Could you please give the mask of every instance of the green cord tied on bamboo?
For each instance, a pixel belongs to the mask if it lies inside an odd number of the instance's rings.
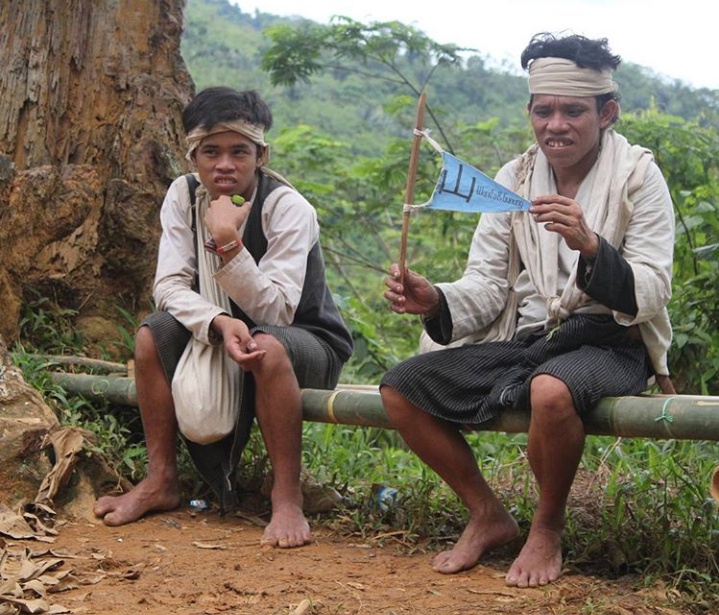
[[[653,420],[656,422],[664,421],[668,423],[674,423],[674,418],[671,414],[667,413],[667,408],[672,399],[670,398],[665,400],[662,406],[661,414]]]

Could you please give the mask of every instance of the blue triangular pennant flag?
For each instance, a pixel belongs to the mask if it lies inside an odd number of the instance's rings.
[[[433,209],[466,212],[496,212],[529,211],[530,202],[496,182],[480,171],[449,153],[442,151],[443,167],[431,198],[424,206]]]

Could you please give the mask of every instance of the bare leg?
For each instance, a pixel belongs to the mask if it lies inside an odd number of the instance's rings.
[[[94,513],[108,525],[117,526],[135,521],[148,512],[174,509],[179,505],[180,499],[176,454],[177,425],[170,387],[163,370],[151,331],[144,325],[137,332],[135,358],[137,395],[148,452],[148,468],[146,478],[127,493],[119,496],[106,496],[99,499],[94,506]]]
[[[583,451],[585,435],[583,424],[576,412],[570,392],[562,381],[547,375],[539,375],[532,380],[531,389],[532,414],[529,431],[528,452],[529,461],[539,487],[539,504],[534,516],[527,541],[507,574],[506,581],[508,585],[520,587],[535,587],[548,584],[559,578],[562,566],[561,539],[565,524],[565,509],[567,500]]]
[[[300,479],[301,467],[302,412],[300,388],[285,349],[279,341],[267,334],[258,334],[254,338],[260,348],[268,352],[253,372],[256,385],[256,398],[255,407],[257,419],[273,469],[274,479],[271,495],[272,509],[272,518],[261,539],[261,544],[285,548],[299,547],[311,542],[311,531],[303,512],[303,498]]]
[[[386,386],[381,389],[383,403],[390,419],[410,448],[450,486],[469,510],[469,521],[458,541],[451,550],[439,553],[434,559],[432,566],[435,571],[447,574],[455,573],[473,567],[483,554],[516,538],[518,534],[517,524],[495,495],[480,472],[473,452],[457,427],[435,417],[416,407],[396,391]]]

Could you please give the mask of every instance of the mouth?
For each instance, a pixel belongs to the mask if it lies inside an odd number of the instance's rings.
[[[573,142],[569,140],[557,139],[545,139],[545,145],[550,148],[555,149],[560,149],[572,146]]]

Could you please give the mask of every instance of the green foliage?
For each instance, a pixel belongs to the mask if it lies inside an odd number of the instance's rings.
[[[293,85],[298,81],[309,81],[310,76],[314,75],[322,69],[322,65],[319,60],[326,38],[324,28],[313,23],[306,23],[302,28],[290,28],[286,26],[278,26],[270,29],[265,33],[273,40],[273,47],[266,51],[260,67],[269,73],[271,82],[275,85]]]
[[[57,340],[47,339],[48,347],[34,347],[30,350],[20,343],[16,344],[12,350],[11,355],[14,363],[20,368],[27,383],[40,392],[44,399],[56,414],[61,425],[80,427],[94,434],[91,450],[101,454],[119,474],[126,475],[131,479],[137,480],[144,475],[146,452],[141,436],[142,430],[137,413],[112,407],[108,404],[87,400],[83,396],[71,394],[52,380],[51,373],[58,365],[51,360],[42,356],[55,353],[58,346]],[[79,347],[69,347],[62,344],[64,351],[82,351]],[[64,322],[57,320],[57,315],[53,315],[53,323]],[[49,331],[51,326],[44,322],[44,328]]]
[[[669,307],[675,338],[670,354],[670,366],[678,391],[686,393],[719,395],[719,341],[716,336],[719,329],[719,249],[719,138],[716,129],[662,114],[653,109],[639,114],[631,115],[622,120],[620,130],[633,142],[640,143],[653,151],[657,162],[666,177],[676,212],[677,230],[674,252],[674,294]]]
[[[127,325],[128,326],[120,326],[118,330],[120,334],[120,341],[114,343],[125,350],[128,356],[133,356],[135,348],[135,333],[138,327],[139,323],[136,317],[127,310],[119,306],[115,306],[120,315]]]
[[[47,402],[61,404],[66,401],[66,392],[60,387],[55,385],[49,372],[55,364],[52,361],[39,358],[35,352],[37,349],[28,350],[24,344],[19,342],[12,349],[10,353],[13,363],[19,367],[23,374],[25,381],[38,391]]]
[[[271,104],[277,126],[288,127],[305,123],[352,144],[354,150],[370,156],[384,149],[387,139],[404,135],[412,124],[386,107],[386,102],[405,94],[416,100],[419,91],[427,91],[432,128],[440,124],[445,128],[457,122],[466,124],[498,118],[504,125],[523,126],[527,98],[526,79],[500,65],[479,51],[438,44],[416,29],[397,22],[363,24],[341,17],[324,26],[302,18],[283,18],[260,12],[250,15],[225,0],[188,0],[185,12],[186,23],[181,51],[198,88],[221,84],[241,88],[258,88]],[[624,110],[631,112],[655,108],[662,112],[697,121],[703,126],[719,126],[719,93],[705,89],[695,90],[680,82],[670,81],[641,66],[624,63],[617,72]],[[445,133],[439,135],[449,151],[463,152]],[[263,65],[275,75],[273,84]]]
[[[417,96],[423,91],[437,67],[461,64],[459,52],[466,50],[453,45],[440,45],[416,29],[396,21],[364,24],[345,17],[336,17],[331,24],[326,26],[305,22],[298,27],[278,26],[265,32],[272,44],[264,53],[261,67],[269,74],[273,85],[293,85],[299,81],[309,81],[311,77],[322,71],[328,70],[354,72],[393,82],[401,86],[406,86]]]
[[[187,26],[184,30],[181,45],[182,55],[199,89],[213,85],[236,85],[241,89],[264,89],[270,83],[259,67],[258,51],[263,43],[263,36],[259,28],[273,23],[259,16],[253,19],[225,0],[188,0],[185,12]]]
[[[716,503],[707,496],[707,488],[717,458],[718,446],[715,442],[660,441],[593,438],[585,454],[585,462],[604,489],[597,492],[602,519],[585,536],[578,535],[578,550],[591,557],[599,531],[604,546],[611,544],[619,558],[614,560],[615,574],[636,570],[646,575],[647,583],[657,577],[667,575],[686,591],[695,595],[707,592],[715,597],[697,596],[704,603],[695,612],[710,612],[717,607],[716,597],[719,562],[715,544],[719,526]]]
[[[310,82],[310,78],[325,70],[337,74],[352,74],[390,84],[398,91],[406,90],[416,98],[426,89],[435,72],[442,67],[459,66],[461,62],[460,52],[467,50],[451,45],[440,45],[416,29],[398,22],[378,22],[363,24],[345,17],[336,17],[330,25],[322,26],[306,22],[298,27],[280,26],[265,31],[272,44],[264,53],[261,66],[270,76],[273,85],[293,86],[299,81]],[[427,107],[437,129],[442,133],[442,126],[434,116],[432,108]]]
[[[23,302],[19,326],[21,339],[25,340],[28,344],[37,348],[45,348],[48,354],[63,354],[69,349],[76,348],[82,346],[82,336],[73,326],[72,318],[76,315],[76,311],[60,307],[52,302],[50,298],[41,295],[40,291],[29,288],[25,290],[29,298]]]

